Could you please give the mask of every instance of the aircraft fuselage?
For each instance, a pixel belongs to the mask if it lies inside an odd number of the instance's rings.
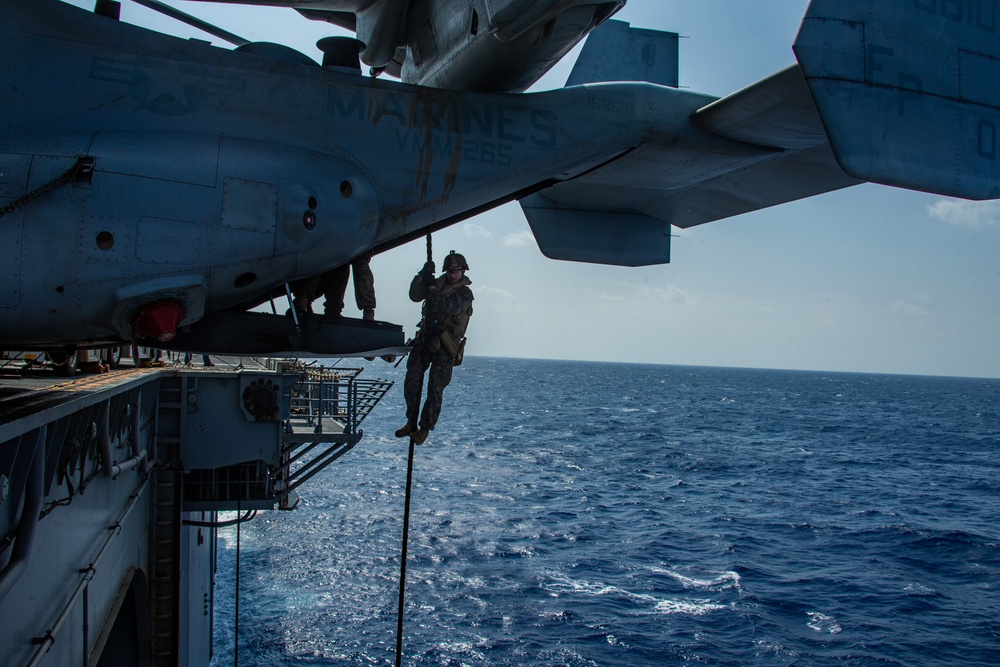
[[[648,141],[674,145],[712,140],[689,127],[688,115],[711,98],[648,84],[584,86],[531,95],[473,94],[419,87],[362,76],[355,72],[225,50],[144,30],[52,1],[3,0],[0,52],[5,65],[0,75],[0,206],[15,202],[64,173],[82,155],[93,160],[93,173],[47,192],[0,218],[6,238],[0,282],[1,345],[55,345],[129,338],[137,308],[159,299],[172,298],[184,306],[182,325],[256,298],[285,283],[341,265],[367,250],[406,239],[596,167]]]

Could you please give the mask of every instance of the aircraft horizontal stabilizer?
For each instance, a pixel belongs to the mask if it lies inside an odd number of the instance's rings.
[[[816,147],[827,143],[826,133],[801,71],[797,65],[792,65],[754,84],[699,109],[692,118],[692,122],[704,131],[739,142],[784,150]]]
[[[996,2],[948,2],[901,0],[812,0],[794,47],[839,164],[853,177],[883,184],[972,199],[1000,198],[1000,40],[1000,11]]]
[[[591,83],[621,81],[643,81],[673,87],[678,87],[678,33],[631,28],[629,23],[615,20],[608,20],[597,28],[589,35],[569,77],[565,86],[573,86]]]

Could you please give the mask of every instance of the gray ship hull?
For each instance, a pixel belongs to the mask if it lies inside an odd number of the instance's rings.
[[[53,375],[34,380],[22,377],[0,381],[0,616],[0,662],[4,665],[187,665],[209,665],[211,655],[217,512],[237,509],[244,518],[258,510],[294,506],[295,488],[356,445],[364,433],[357,427],[392,384],[357,379],[358,369],[310,369],[291,363],[273,370],[237,368],[208,370],[180,368],[127,369],[60,383]]]

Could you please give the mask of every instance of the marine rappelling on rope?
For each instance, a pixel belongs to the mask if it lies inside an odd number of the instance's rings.
[[[473,294],[470,288],[471,282],[465,274],[469,266],[465,257],[451,250],[443,264],[445,271],[439,276],[435,275],[430,234],[428,236],[428,260],[412,280],[409,289],[409,298],[414,302],[422,302],[422,316],[408,357],[404,388],[407,422],[394,433],[398,438],[409,437],[418,444],[422,444],[435,427],[441,412],[444,390],[451,380],[454,367],[461,363],[467,327],[473,312]],[[421,411],[424,377],[430,370],[426,390],[426,398]]]

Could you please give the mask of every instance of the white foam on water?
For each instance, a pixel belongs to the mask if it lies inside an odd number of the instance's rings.
[[[706,599],[661,599],[649,594],[632,592],[617,586],[596,582],[573,580],[560,574],[555,574],[551,583],[541,585],[555,595],[563,593],[573,593],[596,596],[612,595],[624,598],[653,613],[671,615],[680,615],[701,616],[711,612],[726,609],[726,605],[717,603]]]
[[[659,613],[667,615],[678,615],[701,616],[708,614],[712,612],[727,609],[726,605],[715,603],[709,600],[664,600],[657,603],[655,610]]]
[[[736,571],[726,571],[719,573],[709,573],[717,575],[710,579],[692,577],[684,575],[672,570],[660,568],[653,568],[654,573],[665,574],[679,582],[687,589],[710,590],[718,590],[739,589],[741,586],[741,577]]]
[[[932,596],[937,595],[937,591],[923,584],[917,583],[912,583],[905,586],[903,590],[907,595],[916,596]]]
[[[807,612],[809,619],[807,626],[817,632],[833,634],[838,634],[843,630],[834,618],[819,612]]]

